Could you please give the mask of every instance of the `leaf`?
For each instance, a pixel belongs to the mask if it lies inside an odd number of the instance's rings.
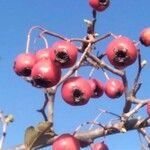
[[[46,144],[47,140],[55,136],[55,134],[52,129],[51,126],[52,128],[52,123],[47,121],[48,122],[42,122],[38,124],[35,128],[31,126],[32,127],[28,127],[26,130],[25,137],[25,144],[29,150],[30,149],[37,147],[42,144],[42,145],[45,144]]]
[[[42,132],[46,130],[49,131],[51,131],[52,123],[47,121],[48,122],[42,122],[38,124],[35,128],[35,130],[39,131],[37,132]]]
[[[24,143],[27,147],[31,147],[30,146],[35,138],[36,138],[38,134],[35,130],[33,126],[31,126],[27,128],[25,132],[25,138]]]

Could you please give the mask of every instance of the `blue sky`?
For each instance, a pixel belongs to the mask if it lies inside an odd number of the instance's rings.
[[[40,108],[44,99],[42,90],[33,87],[15,74],[13,70],[13,63],[16,56],[25,51],[26,37],[27,33],[30,28],[35,25],[39,25],[48,29],[51,31],[59,33],[67,37],[82,37],[87,33],[83,19],[89,19],[92,17],[91,13],[91,9],[88,4],[88,0],[78,0],[74,1],[66,0],[61,1],[51,0],[31,0],[33,1],[25,0],[20,1],[18,0],[13,1],[7,0],[1,0],[0,3],[0,78],[0,110],[3,110],[5,114],[12,113],[15,117],[15,122],[9,126],[4,150],[23,142],[25,128],[31,125],[35,125],[44,118],[35,111]],[[116,0],[111,2],[110,6],[104,13],[98,13],[96,28],[96,32],[102,35],[110,31],[116,34],[124,35],[135,40],[138,40],[139,34],[143,28],[150,26],[149,12],[150,0],[137,1],[121,0],[122,1]],[[124,103],[124,97],[115,100],[111,100],[104,95],[99,99],[91,100],[86,106],[80,107],[72,107],[63,102],[60,93],[60,88],[58,90],[55,102],[55,128],[58,133],[71,132],[81,123],[94,119],[99,113],[99,109],[102,108],[114,112],[118,114],[122,112],[122,107]],[[110,149],[111,150],[140,150],[140,144],[137,132],[130,132],[126,134],[119,134],[106,137],[105,140]],[[150,53],[150,49],[140,45],[142,52],[142,57],[148,61],[148,63],[144,70],[141,80],[143,83],[141,90],[138,94],[139,98],[149,98],[149,83],[150,83],[148,75],[150,71],[149,67]],[[127,73],[129,81],[132,82],[133,77],[136,70],[136,64],[127,69],[128,73]],[[93,73],[93,77],[98,78],[104,82],[105,80],[103,73],[99,70]],[[97,50],[104,50],[109,40],[105,40],[97,45]],[[91,68],[80,69],[79,74],[88,77],[87,74]],[[32,44],[31,47],[32,51],[34,52],[40,48],[39,44]],[[146,114],[144,109],[141,114],[141,115],[145,116]],[[49,38],[49,42],[51,45],[53,38]],[[101,137],[99,141],[104,140]],[[50,147],[45,149],[51,149]],[[89,148],[84,149],[88,150]]]

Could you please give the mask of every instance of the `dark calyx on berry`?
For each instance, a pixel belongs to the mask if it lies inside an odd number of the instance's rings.
[[[103,5],[106,5],[107,4],[107,0],[99,0],[99,3]]]
[[[84,103],[84,99],[83,96],[84,94],[78,89],[74,89],[73,93],[74,99],[75,104],[80,104]]]
[[[64,51],[66,50],[60,52],[56,52],[56,61],[60,62],[62,64],[68,63],[70,60],[69,56],[68,56],[67,52]]]
[[[33,83],[34,86],[41,88],[41,87],[46,88],[50,87],[52,84],[51,82],[40,77],[35,77]]]
[[[121,92],[117,92],[116,94],[116,98],[120,98],[118,97],[122,96],[123,93]]]
[[[121,64],[123,64],[129,60],[130,58],[127,54],[127,50],[120,49],[116,49],[114,50],[115,52],[115,56],[113,60],[115,62]]]
[[[94,95],[96,95],[97,96],[100,91],[100,89],[97,85],[96,88],[94,90]]]
[[[26,68],[22,70],[21,75],[26,76],[30,76],[31,74],[31,68]]]

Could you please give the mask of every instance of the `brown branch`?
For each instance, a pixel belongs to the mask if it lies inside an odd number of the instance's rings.
[[[37,110],[39,112],[43,115],[44,120],[47,121],[48,120],[47,116],[45,112],[45,109],[48,103],[48,99],[47,92],[44,93],[45,99],[45,100],[43,105],[41,109]]]
[[[135,77],[134,84],[133,82],[132,92],[134,96],[135,96],[139,89],[141,85],[141,83],[139,83],[139,80],[142,70],[146,64],[147,63],[144,59],[142,62],[141,57],[140,48],[138,51],[138,68],[137,75]]]
[[[69,41],[74,42],[80,42],[85,43],[89,43],[89,40],[84,39],[80,38],[73,38],[69,39]]]
[[[112,36],[112,33],[110,32],[102,36],[95,38],[95,41],[94,39],[93,43],[97,43],[98,42],[111,36]]]
[[[138,130],[143,136],[147,143],[150,144],[150,137],[147,132],[146,129],[142,128],[138,129]]]
[[[121,77],[125,74],[124,73],[123,71],[110,66],[111,65],[106,64],[103,60],[101,60],[94,55],[90,53],[88,53],[87,56],[86,60],[90,63],[91,63],[91,61],[95,61],[93,63],[95,64],[96,62],[96,64],[99,68],[103,68]],[[90,57],[90,61],[89,60]]]
[[[54,109],[54,101],[56,90],[56,88],[54,87],[50,89],[49,89],[47,94],[48,100],[47,106],[48,110],[48,121],[53,123]]]
[[[140,122],[144,122],[144,119],[140,119],[140,120],[137,118],[133,118],[135,119],[131,119],[129,120],[124,124],[123,125],[121,121],[112,125],[108,126],[107,125],[104,127],[108,129],[105,132],[104,129],[102,128],[98,128],[90,131],[82,132],[78,132],[76,135],[77,138],[83,141],[92,141],[97,138],[110,135],[113,134],[120,133],[121,129],[121,127],[123,127],[124,126],[127,132],[128,131],[136,129],[143,127],[147,127],[150,126],[150,119],[149,119],[143,124],[138,124],[140,125],[136,124],[140,121]],[[114,128],[119,129],[117,130],[111,130]],[[104,134],[105,133],[105,136]]]
[[[124,123],[121,121],[118,122],[114,124],[110,125],[104,125],[105,129],[100,127],[101,128],[93,129],[88,131],[84,131],[80,132],[82,131],[76,133],[75,136],[78,140],[82,142],[89,143],[89,144],[93,142],[96,138],[100,138],[101,137],[110,135],[120,133],[122,133],[122,128],[125,128],[127,133],[127,131],[129,131],[137,129],[144,128],[150,126],[150,119],[144,120],[146,119],[140,118],[141,119],[137,118],[136,118],[128,120]],[[40,145],[34,148],[36,149],[45,148],[43,147],[50,146],[52,144],[57,137],[57,136],[54,137],[49,139]],[[16,148],[10,149],[8,150],[18,150],[16,149],[24,146],[22,145],[18,146]],[[21,149],[24,150],[26,149]],[[139,123],[140,121],[140,125]]]

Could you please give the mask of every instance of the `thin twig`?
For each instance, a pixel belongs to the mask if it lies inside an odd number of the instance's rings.
[[[61,84],[69,77],[78,69],[79,69],[79,68],[84,60],[87,54],[91,48],[91,43],[89,43],[85,50],[78,61],[76,63],[67,73],[63,76],[59,82],[55,87],[57,87]]]
[[[45,109],[48,103],[48,97],[46,91],[44,94],[45,98],[44,103],[41,109],[37,110],[39,112],[42,114],[45,121],[48,121],[47,114],[46,116]]]
[[[141,128],[137,130],[143,135],[143,136],[145,140],[149,145],[150,143],[150,136],[149,138],[148,134],[144,128]]]
[[[96,117],[93,122],[95,122],[92,124],[91,125],[89,128],[89,130],[91,130],[95,124],[94,123],[98,121],[97,120],[104,114],[104,112],[100,112]]]
[[[96,38],[93,42],[93,43],[97,43],[98,42],[111,36],[112,36],[112,32],[111,34],[110,32],[102,36]]]
[[[43,32],[41,33],[43,34],[47,34],[53,36],[62,40],[66,40],[68,39],[63,36],[54,32],[49,31],[46,29],[40,26],[34,26],[32,27],[31,27],[27,35],[26,48],[26,53],[30,52],[29,51],[30,42],[31,34],[33,30],[37,29]]]
[[[7,130],[8,122],[5,121],[5,116],[4,118],[3,112],[0,112],[0,119],[2,123],[2,135],[0,139],[0,150],[3,150],[4,141],[6,137]]]
[[[139,84],[139,80],[142,70],[144,67],[146,63],[146,61],[142,61],[141,58],[140,48],[138,51],[138,69],[137,74],[134,81],[132,89],[133,95],[137,95],[136,94],[138,91],[141,84],[140,82]]]
[[[45,48],[48,48],[48,41],[44,35],[43,36],[43,32],[38,36],[43,39],[45,44]]]

